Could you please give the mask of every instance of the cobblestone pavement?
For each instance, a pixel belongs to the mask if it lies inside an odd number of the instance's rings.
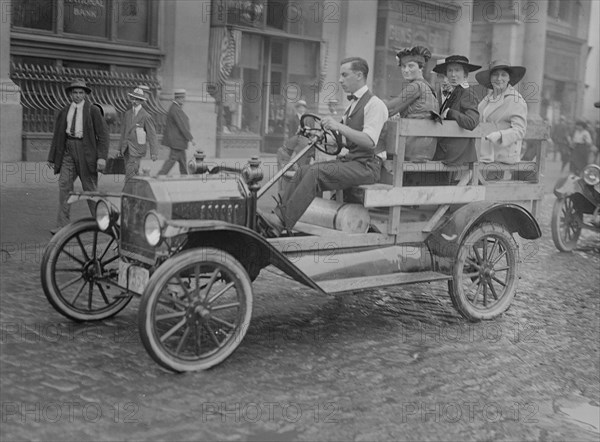
[[[494,321],[467,323],[453,309],[444,283],[431,283],[339,296],[324,296],[265,270],[254,285],[255,304],[251,326],[241,346],[222,364],[206,372],[177,375],[162,370],[149,358],[140,342],[136,325],[137,299],[114,319],[92,324],[76,324],[65,319],[48,304],[39,283],[39,263],[55,217],[56,182],[42,176],[41,169],[19,180],[2,179],[0,312],[1,440],[360,440],[598,440],[598,407],[600,398],[599,309],[600,259],[597,236],[587,235],[580,249],[571,254],[561,254],[554,248],[548,226],[553,196],[546,195],[541,220],[543,239],[523,244],[523,267],[518,294],[508,312]],[[110,177],[102,177],[103,189],[118,191],[123,184]],[[86,215],[86,206],[74,207],[74,217]]]

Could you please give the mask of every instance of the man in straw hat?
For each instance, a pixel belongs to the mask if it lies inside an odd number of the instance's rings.
[[[79,177],[84,191],[95,191],[97,187],[98,173],[104,171],[109,147],[109,131],[100,109],[85,99],[91,90],[83,79],[76,79],[66,89],[66,93],[70,96],[71,102],[60,111],[55,122],[53,137],[48,158],[48,166],[54,170],[55,174],[59,174],[59,206],[56,227],[50,231],[54,234],[70,222],[70,206],[67,202],[70,193],[73,189],[75,180]],[[88,201],[89,207],[93,216],[96,204],[92,201]]]
[[[157,160],[158,146],[155,125],[153,120],[149,113],[143,108],[142,104],[148,100],[142,88],[137,87],[132,92],[128,93],[132,106],[123,116],[121,124],[121,135],[119,145],[120,153],[124,155],[125,159],[125,164],[126,182],[138,173],[142,157],[146,155],[147,149],[149,146],[152,162]]]
[[[446,77],[447,85],[442,91],[442,98],[440,112],[443,119],[456,121],[461,128],[472,130],[479,124],[478,100],[476,94],[467,81],[469,73],[478,70],[481,66],[471,64],[466,56],[459,55],[451,55],[434,67],[433,71]],[[438,138],[434,160],[440,160],[449,165],[459,165],[476,161],[475,139],[453,138]]]
[[[162,144],[168,146],[170,150],[169,158],[165,161],[158,175],[166,175],[171,169],[175,163],[179,164],[180,175],[187,174],[186,161],[186,150],[190,141],[194,147],[196,144],[191,133],[189,119],[182,108],[185,102],[186,97],[186,93],[185,89],[174,89],[174,99],[168,111],[164,135],[163,136]]]

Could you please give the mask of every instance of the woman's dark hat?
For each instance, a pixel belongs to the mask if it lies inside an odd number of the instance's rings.
[[[446,74],[446,71],[449,64],[454,63],[459,64],[465,67],[469,73],[477,70],[481,68],[481,66],[470,64],[468,58],[464,56],[460,55],[451,55],[444,60],[440,60],[436,66],[432,70],[437,73],[442,74]]]
[[[492,71],[499,69],[506,70],[504,71],[508,72],[510,77],[509,84],[513,86],[521,80],[525,74],[527,68],[520,66],[511,66],[508,62],[501,60],[493,60],[489,65],[488,69],[483,71],[478,72],[475,77],[478,83],[487,88],[492,89],[490,78]]]
[[[68,93],[73,89],[78,88],[82,89],[88,94],[90,94],[92,90],[87,86],[85,81],[81,79],[77,79],[73,81],[72,82],[69,86],[65,88],[66,92]]]
[[[431,53],[429,49],[423,46],[414,46],[416,47],[402,49],[402,50],[396,53],[396,58],[400,67],[402,63],[402,59],[405,59],[407,61],[414,61],[421,62],[424,64],[428,62],[431,57]]]

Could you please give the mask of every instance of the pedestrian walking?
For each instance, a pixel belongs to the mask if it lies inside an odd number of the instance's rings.
[[[182,109],[186,99],[186,93],[185,89],[176,89],[174,92],[174,99],[168,112],[165,130],[163,137],[162,144],[170,148],[169,158],[165,162],[159,172],[159,175],[167,175],[175,163],[179,164],[180,175],[187,175],[186,160],[186,150],[190,141],[194,147],[196,144],[190,131],[189,118]]]
[[[71,103],[63,108],[59,113],[55,121],[53,137],[48,158],[48,166],[53,169],[55,174],[59,174],[59,195],[58,214],[55,228],[50,231],[53,235],[62,227],[70,223],[70,206],[67,202],[69,195],[73,190],[75,180],[79,178],[84,191],[93,191],[97,189],[98,173],[105,169],[109,146],[109,132],[99,107],[89,102],[85,97],[92,92],[83,79],[76,79],[66,89],[66,93],[71,97]],[[96,204],[92,201],[87,201],[93,216]]]
[[[119,150],[125,159],[125,169],[126,174],[125,181],[129,181],[132,177],[138,174],[141,160],[146,154],[149,146],[152,161],[156,161],[158,157],[158,147],[155,124],[149,113],[144,109],[143,105],[147,100],[143,90],[139,88],[135,88],[133,92],[128,93],[132,104],[131,108],[124,113],[121,123],[121,133],[119,145]]]
[[[566,117],[561,115],[559,121],[551,130],[551,138],[554,144],[554,153],[558,152],[560,155],[562,164],[561,171],[567,166],[570,160],[570,149],[571,139],[570,130]]]
[[[587,125],[582,119],[575,122],[575,130],[572,137],[572,147],[570,171],[575,175],[579,175],[590,161],[591,160],[590,156],[592,145],[592,137],[587,129]]]

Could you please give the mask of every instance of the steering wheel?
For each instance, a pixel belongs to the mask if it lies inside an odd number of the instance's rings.
[[[314,114],[306,113],[301,116],[299,134],[308,138],[314,139],[314,147],[324,153],[330,155],[338,155],[345,146],[341,134],[337,131],[328,130],[323,128],[320,117]],[[311,119],[314,123],[319,122],[319,127],[310,127],[307,123],[306,119]],[[328,142],[328,134],[331,142]]]

